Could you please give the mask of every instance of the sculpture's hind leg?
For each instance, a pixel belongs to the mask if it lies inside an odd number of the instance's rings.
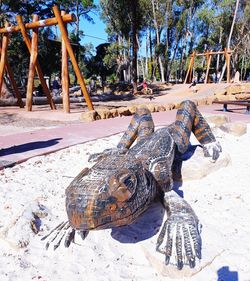
[[[100,153],[91,154],[88,160],[90,162],[96,162],[102,158],[110,155],[119,154],[125,154],[127,151],[131,146],[136,139],[139,141],[145,137],[151,135],[154,131],[154,125],[150,111],[145,107],[140,107],[142,108],[137,108],[137,109],[131,120],[131,121],[128,127],[117,146],[117,148],[113,148],[107,149]]]
[[[188,100],[182,102],[179,109],[178,109],[175,123],[171,127],[172,135],[178,148],[179,152],[183,153],[187,150],[189,143],[190,135],[192,131],[195,136],[204,148],[204,152],[205,156],[211,156],[215,161],[219,156],[220,151],[221,153],[221,146],[217,143],[215,138],[207,122],[203,117],[197,108],[194,102]],[[213,143],[210,148],[212,152],[208,151],[209,144]]]
[[[133,116],[131,121],[126,131],[123,135],[118,145],[117,146],[118,149],[129,149],[135,140],[139,141],[145,137],[149,136],[150,135],[154,132],[154,125],[152,117],[150,111],[145,107],[141,107],[143,108],[138,108]]]

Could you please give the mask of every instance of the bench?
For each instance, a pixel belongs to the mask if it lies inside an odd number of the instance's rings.
[[[245,114],[250,114],[250,100],[243,100],[241,101],[214,101],[211,103],[216,104],[222,104],[223,106],[223,111],[229,111],[228,109],[228,105],[233,105],[244,106],[246,107],[246,111]]]

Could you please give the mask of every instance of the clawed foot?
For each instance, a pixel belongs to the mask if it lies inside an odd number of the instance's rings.
[[[165,254],[165,263],[167,266],[170,262],[171,257],[176,257],[176,264],[178,269],[181,270],[185,264],[189,264],[190,268],[194,268],[196,263],[196,258],[201,259],[201,240],[198,228],[198,223],[195,217],[187,214],[183,215],[176,214],[169,217],[165,223],[163,227],[157,240],[156,250],[161,253]],[[166,245],[164,249],[160,248],[164,240],[166,234]]]
[[[212,157],[212,160],[215,161],[219,158],[221,151],[222,153],[222,148],[219,142],[213,142],[211,143],[210,143],[203,145],[204,156],[207,157]]]
[[[59,247],[64,237],[65,237],[64,246],[68,248],[73,241],[74,243],[74,241],[76,230],[71,227],[68,222],[68,221],[64,222],[61,222],[58,226],[51,230],[52,231],[41,239],[41,240],[45,240],[50,237],[50,238],[46,244],[45,248],[48,249],[52,243],[54,245],[53,248],[55,250]],[[86,237],[88,233],[88,231],[79,231],[79,233],[82,239],[84,240]]]

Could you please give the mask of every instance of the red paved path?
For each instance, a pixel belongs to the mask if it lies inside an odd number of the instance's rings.
[[[88,123],[74,124],[67,126],[63,126],[55,128],[49,128],[37,130],[30,132],[20,133],[0,137],[0,169],[15,165],[16,163],[20,163],[32,157],[51,153],[70,146],[82,143],[118,133],[124,131],[130,122],[131,116],[123,117],[96,121]],[[202,113],[222,114],[221,113],[228,115],[232,121],[240,121],[250,123],[250,115],[244,114],[244,110],[236,110],[233,112],[227,112],[225,113],[221,111],[222,105],[214,105],[212,106],[204,106],[199,108]],[[174,121],[176,112],[177,111],[174,110],[170,111],[153,113],[153,118],[156,126],[169,124]]]

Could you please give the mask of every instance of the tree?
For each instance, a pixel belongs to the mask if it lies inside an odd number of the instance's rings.
[[[115,0],[109,1],[105,0],[101,0],[100,2],[102,10],[102,14],[107,24],[109,33],[111,38],[114,38],[119,43],[119,38],[123,38],[127,40],[128,43],[132,42],[131,46],[132,48],[132,70],[133,86],[135,91],[137,91],[137,62],[138,42],[139,34],[145,25],[145,10],[145,6],[148,2],[145,0],[131,0],[127,1],[123,0],[121,1]],[[121,54],[117,51],[117,60]]]
[[[236,0],[236,3],[234,12],[234,16],[233,18],[231,27],[229,35],[227,42],[227,48],[229,51],[230,47],[231,41],[233,31],[235,24],[237,14],[239,5],[239,0]],[[221,82],[222,78],[223,78],[226,67],[226,63],[225,63],[222,70],[219,82]]]

